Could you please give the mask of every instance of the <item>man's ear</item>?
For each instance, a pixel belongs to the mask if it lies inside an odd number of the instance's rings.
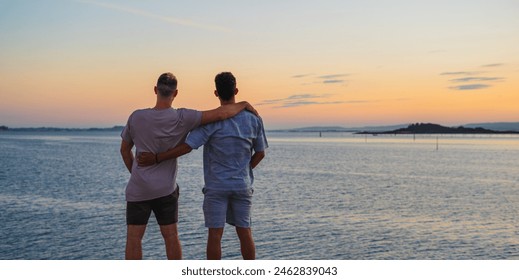
[[[235,88],[235,92],[234,95],[237,95],[239,91],[238,88]]]
[[[158,94],[157,87],[158,86],[154,86],[154,91],[156,95]]]
[[[173,97],[176,97],[178,93],[178,89],[176,89],[173,95]]]
[[[216,90],[215,89],[214,94],[215,96],[219,98],[218,91]]]

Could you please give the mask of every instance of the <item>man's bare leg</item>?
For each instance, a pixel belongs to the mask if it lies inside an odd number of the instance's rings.
[[[171,224],[169,225],[161,225],[160,228],[161,233],[164,239],[166,250],[166,255],[169,260],[182,260],[182,251],[180,242],[177,229],[177,224]]]
[[[208,233],[207,250],[206,255],[207,253],[207,259],[210,260],[220,260],[221,258],[221,241],[223,234],[224,228],[209,228]]]
[[[130,260],[142,260],[142,240],[146,229],[146,225],[127,225],[127,238],[125,254],[125,259]]]
[[[254,260],[255,258],[255,246],[252,234],[252,232],[251,228],[246,228],[236,227],[236,231],[240,241],[240,244],[242,256],[244,260]]]

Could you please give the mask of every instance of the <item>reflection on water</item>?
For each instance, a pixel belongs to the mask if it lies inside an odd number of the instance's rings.
[[[299,134],[270,132],[268,136],[270,147],[265,158],[256,171],[253,223],[258,258],[265,259],[510,259],[519,257],[519,160],[519,137],[514,135],[355,135],[348,133]],[[125,216],[124,188],[129,175],[119,156],[120,139],[117,133],[64,133],[60,134],[2,133],[0,138],[0,221],[3,226],[0,232],[0,259],[123,259],[126,229]],[[185,259],[205,259],[206,230],[203,225],[202,200],[202,153],[199,149],[180,159],[178,183],[181,187],[179,230]],[[145,236],[143,256],[147,259],[166,259],[157,224],[152,220]],[[223,243],[223,258],[240,260],[238,241],[232,227],[226,227]]]

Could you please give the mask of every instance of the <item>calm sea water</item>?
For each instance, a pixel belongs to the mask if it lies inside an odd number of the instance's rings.
[[[253,213],[253,230],[259,259],[512,259],[519,258],[519,136],[444,135],[406,136],[362,136],[345,133],[324,133],[322,138],[315,134],[268,133],[270,147],[264,160],[256,170],[255,193]],[[0,259],[123,259],[126,233],[124,189],[129,176],[119,155],[119,133],[106,132],[41,133],[1,132],[0,140]],[[181,157],[178,180],[181,189],[179,230],[185,259],[205,259],[206,230],[203,225],[202,202],[202,150]],[[144,259],[166,259],[159,229],[152,216],[143,243]],[[223,239],[223,259],[241,259],[238,241],[233,227],[227,227]]]

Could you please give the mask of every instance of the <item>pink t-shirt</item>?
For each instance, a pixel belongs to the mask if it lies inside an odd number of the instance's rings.
[[[202,113],[199,111],[188,109],[179,109],[170,108],[161,110],[153,109],[144,109],[138,110],[132,113],[129,118],[126,126],[121,134],[122,139],[127,142],[135,144],[135,151],[136,155],[142,152],[151,152],[155,154],[166,151],[184,142],[187,135],[191,130],[199,126],[201,121]],[[146,167],[139,166],[135,160],[133,163],[131,176],[126,188],[126,200],[135,202],[154,199],[171,194],[176,189],[177,159],[160,162],[161,163]]]

